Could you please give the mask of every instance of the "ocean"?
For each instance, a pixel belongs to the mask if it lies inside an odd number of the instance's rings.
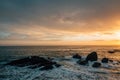
[[[114,53],[108,53],[108,51],[113,50],[120,50],[120,46],[0,46],[0,80],[119,80],[120,78],[120,53],[119,51]],[[26,67],[22,67],[8,66],[3,66],[4,64],[14,60],[20,59],[28,56],[36,56],[51,57],[55,59],[56,61],[62,65],[63,65],[62,67],[47,71],[41,71],[38,69],[30,69]],[[82,66],[77,64],[76,62],[77,60],[72,58],[72,55],[77,54],[81,55],[84,58],[93,51],[96,51],[98,55],[99,61],[99,63],[102,58],[108,58],[114,61],[111,64],[110,62],[108,63],[102,64],[102,67],[98,68],[92,68],[91,65],[87,66]],[[91,62],[90,64],[92,64]]]

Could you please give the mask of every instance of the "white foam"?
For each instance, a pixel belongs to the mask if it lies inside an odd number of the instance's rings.
[[[76,63],[77,59],[69,58],[71,60],[62,59],[63,60],[57,59],[56,59],[58,63],[62,64],[64,66],[58,67],[60,68],[55,68],[51,70],[45,71],[41,71],[39,68],[35,69],[30,69],[26,67],[19,67],[9,66],[5,66],[5,67],[0,69],[0,73],[1,71],[0,76],[4,76],[5,77],[0,77],[0,80],[119,80],[120,77],[117,75],[120,75],[118,71],[116,72],[113,70],[107,69],[103,67],[103,66],[108,65],[110,64],[102,64],[102,66],[101,68],[92,68],[91,65],[87,66],[83,66]],[[92,63],[88,62],[90,63],[88,64],[94,64]],[[66,58],[68,59],[68,57]],[[109,66],[105,66],[107,67]],[[112,78],[111,76],[112,74]]]

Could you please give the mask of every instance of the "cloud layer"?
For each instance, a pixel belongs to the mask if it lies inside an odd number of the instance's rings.
[[[89,0],[91,1],[85,0],[0,0],[0,41],[25,41],[53,41],[87,41],[106,40],[119,40],[120,22],[120,4],[119,6],[120,1],[118,0]]]

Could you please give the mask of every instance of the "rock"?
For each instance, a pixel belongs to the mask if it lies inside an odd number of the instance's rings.
[[[120,50],[118,49],[114,49],[114,52],[120,52]]]
[[[20,66],[21,68],[22,66],[25,67],[23,66],[34,65],[38,64],[45,65],[46,63],[50,63],[51,62],[46,59],[42,57],[34,56],[29,56],[31,57],[27,57],[25,58],[12,61],[6,65]]]
[[[95,62],[92,66],[92,67],[97,68],[101,66],[101,63],[97,62]]]
[[[89,63],[85,60],[83,61],[79,60],[79,61],[76,62],[81,65],[85,65]]]
[[[47,59],[52,61],[53,60],[55,59],[53,58],[47,57]]]
[[[113,50],[109,50],[108,53],[113,53],[120,52],[120,50],[119,49],[115,49]]]
[[[109,53],[115,53],[115,51],[114,50],[110,50],[110,51],[107,52]]]
[[[59,64],[55,64],[56,67],[60,67],[62,65]]]
[[[97,61],[98,57],[96,52],[93,52],[89,54],[88,55],[86,58],[86,61]]]
[[[27,57],[22,59],[15,60],[10,62],[5,65],[18,66],[19,67],[29,66],[29,68],[35,69],[34,68],[42,67],[47,70],[48,67],[50,70],[51,66],[55,65],[56,67],[58,67],[58,65],[61,66],[55,62],[54,62],[51,60],[42,57],[38,57],[38,56],[30,56],[30,57]],[[56,65],[57,65],[57,66]]]
[[[113,62],[113,60],[109,60],[109,62]]]
[[[80,59],[81,59],[81,56],[79,54],[75,54],[74,56],[73,54],[73,58]]]
[[[108,63],[109,59],[108,58],[104,58],[100,61],[103,63]]]
[[[120,63],[120,61],[117,62]]]
[[[116,65],[119,65],[119,63],[116,63]]]

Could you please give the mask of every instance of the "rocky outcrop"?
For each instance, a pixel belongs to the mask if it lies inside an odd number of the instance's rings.
[[[81,59],[81,56],[78,54],[73,55],[72,57],[77,59]]]
[[[91,52],[93,53],[88,54],[85,60],[81,60],[81,59],[78,61],[77,62],[78,64],[83,65],[87,65],[88,63],[88,61],[97,61],[98,57],[96,52]],[[76,56],[78,56],[77,54]]]
[[[88,54],[87,58],[86,56],[86,61],[97,61],[98,59],[97,53],[95,52],[91,52],[93,53]]]
[[[114,50],[109,50],[108,53],[113,53],[120,52],[120,50],[118,49],[112,49]]]
[[[114,50],[110,50],[110,51],[107,52],[109,53],[115,53],[115,51]]]
[[[108,58],[104,58],[100,61],[103,63],[108,63],[109,59]]]
[[[97,62],[95,62],[92,66],[92,67],[97,68],[99,68],[101,65],[101,63]]]
[[[60,67],[61,65],[56,63],[56,62],[53,61],[49,59],[44,58],[44,57],[35,56],[32,56],[28,57],[16,60],[10,62],[5,65],[17,66],[20,67],[29,66],[29,68],[33,68],[31,69],[42,67],[41,70],[46,70],[51,69],[54,67],[52,66]]]
[[[87,65],[89,63],[85,60],[82,61],[80,60],[76,62],[81,65]]]

